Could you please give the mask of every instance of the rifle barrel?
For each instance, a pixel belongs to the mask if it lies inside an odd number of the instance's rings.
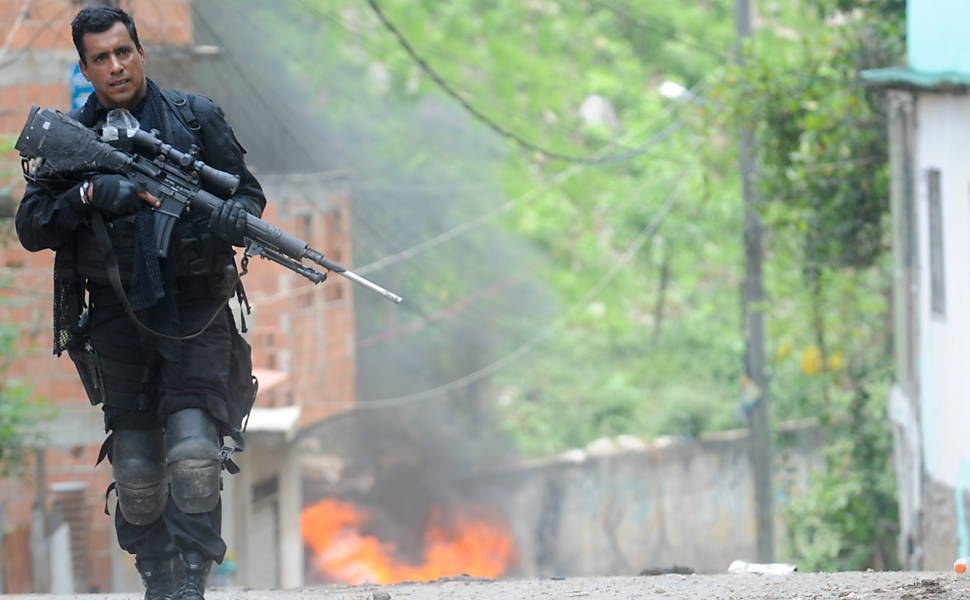
[[[377,293],[398,305],[403,302],[403,298],[396,294],[353,272],[326,258],[322,253],[311,248],[307,247],[304,252],[304,256],[319,265]]]

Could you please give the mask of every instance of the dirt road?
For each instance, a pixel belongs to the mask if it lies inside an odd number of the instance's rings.
[[[433,582],[382,586],[332,586],[283,591],[241,590],[212,590],[207,593],[207,600],[530,600],[855,600],[933,600],[970,599],[970,577],[960,577],[947,573],[881,573],[844,573],[769,575],[747,574],[723,575],[665,575],[661,576],[502,580],[493,581],[461,577]],[[121,594],[91,594],[74,596],[83,600],[139,600],[141,595]],[[66,600],[67,596],[32,595],[28,596],[0,596],[4,600]]]

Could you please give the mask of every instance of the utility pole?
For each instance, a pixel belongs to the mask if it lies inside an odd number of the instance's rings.
[[[34,451],[35,467],[35,497],[32,509],[32,519],[30,533],[32,579],[32,593],[50,593],[50,559],[47,546],[48,542],[47,495],[47,485],[46,454],[44,449],[40,448]]]
[[[764,316],[765,298],[762,267],[763,259],[762,224],[758,210],[759,203],[754,183],[755,160],[753,155],[754,141],[754,123],[744,123],[739,142],[739,155],[742,178],[742,189],[744,213],[744,226],[745,274],[742,298],[745,339],[745,377],[756,393],[750,417],[751,462],[754,479],[757,549],[757,561],[773,562],[773,546],[772,457],[768,383],[765,371]],[[736,59],[739,64],[745,64],[742,49],[744,40],[751,36],[750,0],[736,0],[735,12],[737,39]]]

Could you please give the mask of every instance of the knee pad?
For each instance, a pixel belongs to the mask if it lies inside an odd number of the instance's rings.
[[[137,525],[146,525],[154,522],[160,517],[165,507],[168,485],[163,457],[164,449],[162,433],[160,429],[144,430],[118,429],[113,432],[112,445],[112,468],[121,514],[127,522]]]
[[[190,408],[177,411],[168,416],[165,433],[167,448],[166,458],[172,498],[182,512],[191,514],[210,512],[219,503],[221,462],[219,456],[220,448],[215,424],[203,409]]]

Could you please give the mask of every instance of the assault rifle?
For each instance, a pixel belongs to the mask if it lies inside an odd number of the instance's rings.
[[[14,148],[21,154],[25,177],[30,181],[43,182],[79,180],[96,172],[119,173],[139,184],[162,202],[154,209],[154,235],[159,257],[166,257],[175,221],[187,210],[199,210],[209,214],[223,204],[221,196],[229,198],[240,183],[236,175],[215,169],[197,158],[198,148],[194,146],[189,153],[184,153],[159,139],[157,131],[147,132],[140,129],[137,120],[123,109],[111,110],[101,136],[63,113],[34,105]],[[304,241],[259,218],[246,213],[245,256],[258,256],[281,265],[316,283],[324,282],[327,274],[301,262],[304,258],[371,290],[396,303],[403,302],[401,297],[331,261]],[[203,186],[219,194],[209,193]]]

